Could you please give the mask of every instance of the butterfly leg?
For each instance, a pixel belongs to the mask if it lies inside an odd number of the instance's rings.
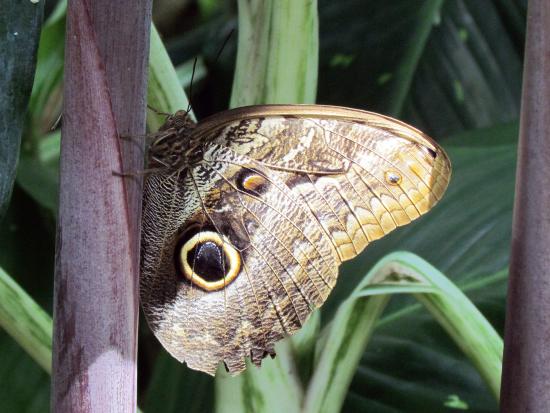
[[[148,109],[152,111],[158,115],[168,116],[167,117],[174,115],[171,113],[169,113],[161,111],[148,104],[147,107]]]
[[[151,174],[157,172],[163,168],[147,168],[147,169],[125,172],[112,171],[113,176],[125,178],[137,178]]]

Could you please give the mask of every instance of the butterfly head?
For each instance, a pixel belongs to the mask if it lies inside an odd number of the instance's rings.
[[[195,146],[191,140],[192,133],[196,125],[189,115],[188,111],[178,110],[175,114],[168,116],[164,124],[162,125],[148,149],[148,162],[149,166],[154,168],[163,167],[170,169],[179,169],[184,165],[189,164],[189,157],[194,154],[197,150],[192,150]]]
[[[179,110],[166,118],[165,122],[159,129],[159,131],[169,130],[172,129],[177,131],[181,131],[185,129],[192,129],[196,123],[192,119],[189,113],[185,110]]]

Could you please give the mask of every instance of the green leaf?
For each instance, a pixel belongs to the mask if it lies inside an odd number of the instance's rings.
[[[300,2],[289,0],[239,0],[239,35],[236,68],[230,107],[237,107],[255,104],[278,103],[314,103],[316,94],[318,55],[318,33],[317,0],[308,0]]]
[[[396,0],[384,3],[371,0],[345,0],[341,1],[319,0],[321,44],[318,102],[361,108],[394,115],[414,124],[435,137],[443,137],[456,132],[515,120],[519,111],[521,76],[521,62],[525,13],[524,0],[490,1],[462,0],[441,2],[436,0]],[[354,58],[349,65],[333,65],[334,59],[338,54]]]
[[[398,252],[385,257],[371,269],[348,299],[340,305],[334,319],[328,327],[327,336],[306,395],[304,412],[330,412],[339,410],[347,393],[347,388],[356,370],[358,362],[377,320],[390,297],[387,293],[409,291],[426,306],[462,350],[474,363],[491,387],[497,400],[500,392],[500,381],[503,345],[502,340],[488,322],[462,292],[441,273],[422,259],[410,253]],[[379,290],[377,286],[385,286],[387,290]]]
[[[231,377],[219,369],[216,375],[216,413],[251,412],[275,413],[280,412],[297,413],[301,412],[301,404],[303,397],[303,390],[291,345],[290,340],[283,340],[275,345],[276,357],[272,359],[263,359],[261,369],[247,362],[247,371],[235,377]]]
[[[386,294],[373,296],[369,299],[350,300],[341,304],[332,324],[323,340],[324,344],[314,368],[313,375],[308,387],[304,403],[304,412],[326,412],[339,411],[345,397],[350,382],[362,354],[371,336],[376,323],[387,304],[390,297]]]
[[[387,110],[390,115],[397,116],[401,114],[405,100],[408,95],[412,81],[417,69],[418,63],[423,53],[432,30],[440,15],[443,0],[430,0],[423,2],[418,12],[417,23],[412,32],[404,55],[400,63],[396,68],[395,73],[392,77],[392,88],[388,95],[389,106]]]
[[[19,155],[21,135],[25,119],[33,81],[38,43],[42,20],[44,1],[36,3],[28,1],[3,1],[0,16],[0,59],[2,66],[0,73],[0,120],[0,220],[4,216],[10,199]]]
[[[318,342],[318,338],[320,331],[321,319],[319,310],[314,310],[305,324],[292,338],[289,342],[296,366],[302,385],[307,385],[314,369],[316,349]]]
[[[409,253],[393,253],[383,258],[383,262],[395,273],[389,275],[403,278],[398,285],[388,276],[388,286],[394,286],[400,292],[406,292],[405,285],[410,288],[410,292],[426,307],[478,370],[490,388],[497,401],[500,394],[500,383],[503,349],[503,341],[499,335],[461,290],[456,287],[445,275],[419,257]],[[354,297],[369,296],[370,287],[360,289]],[[489,277],[497,281],[505,280],[506,273],[500,272]],[[479,287],[480,282],[465,288],[466,291]],[[421,286],[428,287],[422,290]],[[416,279],[406,278],[411,276]]]
[[[51,372],[51,357],[52,323],[51,317],[43,311],[39,305],[0,267],[0,326],[9,333],[30,356],[47,372]]]
[[[514,43],[513,32],[508,26],[506,11],[511,12],[512,7],[506,8],[493,1],[480,2],[479,1],[447,1],[442,10],[441,22],[435,29],[426,46],[425,51],[419,63],[403,113],[403,117],[436,136],[445,136],[461,130],[477,128],[514,120],[518,118],[520,100],[523,45],[523,39],[519,40],[519,45]]]

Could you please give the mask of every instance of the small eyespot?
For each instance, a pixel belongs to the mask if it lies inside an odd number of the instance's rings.
[[[387,171],[385,174],[385,178],[388,184],[393,185],[398,185],[400,184],[402,180],[402,176],[398,173],[394,171]]]
[[[237,178],[237,185],[239,189],[248,193],[255,195],[259,195],[263,193],[267,187],[267,179],[262,175],[256,171],[252,170],[243,170]]]
[[[428,162],[430,162],[436,159],[437,159],[438,155],[437,151],[428,146],[421,144],[417,143],[416,145],[418,148],[423,154]]]
[[[431,148],[424,146],[423,145],[422,149],[424,152],[432,158],[435,159],[437,158],[437,152]]]
[[[240,254],[226,237],[216,232],[208,230],[202,230],[194,234],[183,242],[183,243],[176,253],[176,261],[180,271],[187,280],[207,291],[215,291],[223,288],[233,281],[239,273],[241,268],[241,261]]]

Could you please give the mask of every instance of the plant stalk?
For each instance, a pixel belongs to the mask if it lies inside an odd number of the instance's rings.
[[[54,297],[54,323],[51,410],[57,412],[134,412],[136,408],[136,378],[140,212],[141,208],[141,184],[140,180],[115,176],[113,172],[138,171],[143,168],[143,153],[134,142],[121,142],[119,135],[140,135],[144,134],[147,59],[149,50],[150,0],[137,1],[69,0],[67,13],[64,106],[60,167],[60,192],[57,237]]]
[[[530,0],[528,8],[526,42],[516,184],[516,190],[512,236],[510,272],[507,306],[501,400],[502,412],[550,412],[550,345],[550,221],[547,216],[550,203],[550,137],[548,133],[550,126],[550,80],[548,76],[550,69],[550,2],[543,0]]]

